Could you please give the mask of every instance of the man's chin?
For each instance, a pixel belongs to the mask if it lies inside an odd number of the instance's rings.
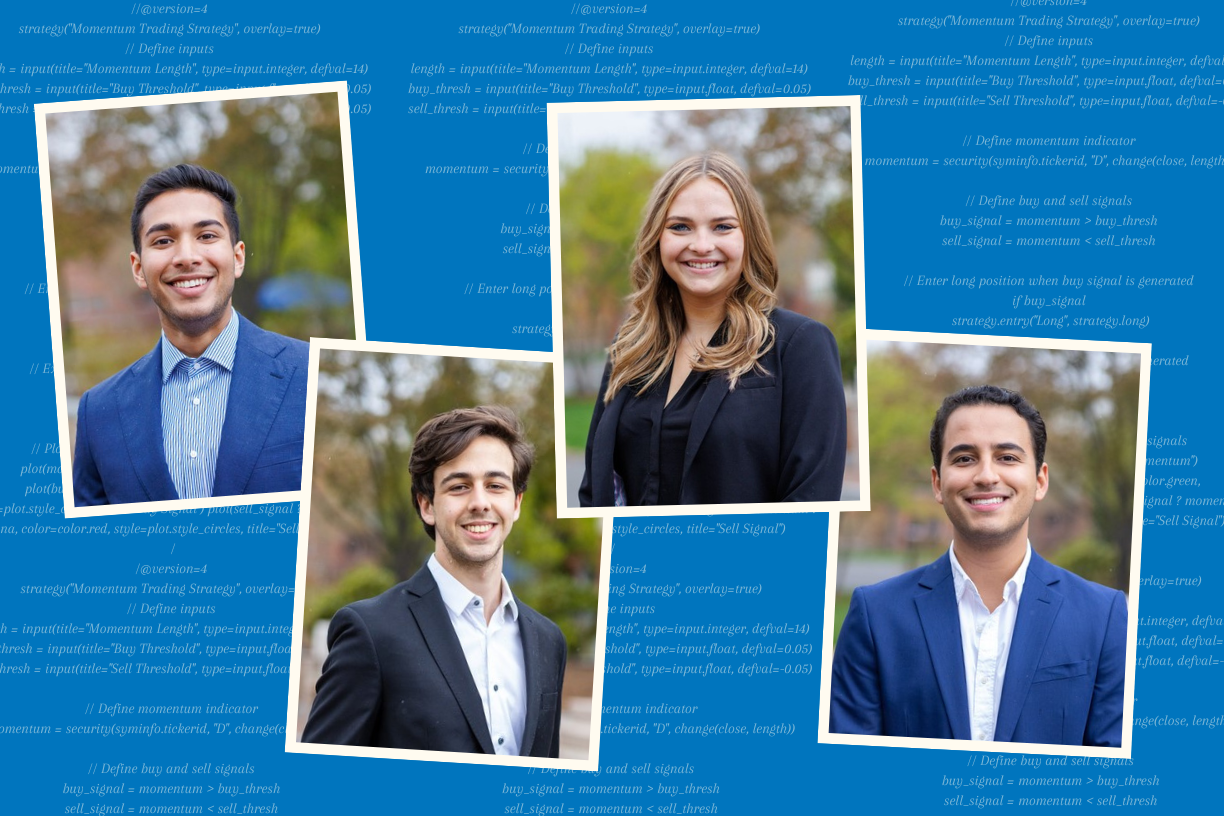
[[[1000,530],[978,527],[963,529],[955,527],[955,542],[972,548],[989,551],[1004,548],[1014,543],[1017,535],[1020,531],[1016,528]]]
[[[178,310],[171,312],[163,311],[163,315],[179,332],[190,337],[199,337],[213,330],[227,313],[230,306],[227,302],[222,307],[209,310],[204,313],[194,313],[194,310]]]
[[[475,566],[480,566],[495,560],[502,550],[502,543],[499,539],[495,541],[483,542],[464,542],[458,545],[447,544],[447,550],[453,560],[457,563]]]

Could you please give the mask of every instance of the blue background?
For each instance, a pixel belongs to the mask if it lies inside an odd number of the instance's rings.
[[[44,668],[40,674],[0,674],[0,726],[47,725],[52,734],[0,734],[4,811],[45,813],[113,807],[200,806],[205,813],[273,804],[284,813],[363,812],[379,809],[488,813],[608,805],[662,812],[715,803],[719,813],[811,812],[820,807],[939,812],[950,797],[998,797],[999,789],[952,789],[947,778],[1079,775],[1083,786],[1002,791],[1004,802],[1024,796],[1070,796],[1091,808],[1107,780],[1156,776],[1158,787],[1118,787],[1104,795],[1156,796],[1156,807],[1180,814],[1219,807],[1212,775],[1224,729],[1156,726],[1134,730],[1133,766],[980,771],[965,752],[818,745],[816,739],[827,517],[808,515],[752,518],[785,524],[784,534],[618,535],[614,564],[648,566],[649,583],[762,585],[759,596],[654,598],[649,616],[609,615],[609,624],[798,624],[808,633],[731,639],[735,643],[811,644],[810,674],[696,677],[608,675],[604,705],[688,704],[700,708],[692,715],[605,715],[604,722],[793,725],[788,735],[604,735],[600,767],[651,766],[643,773],[556,776],[484,767],[284,754],[282,736],[217,734],[213,722],[283,725],[289,656],[239,662],[277,666],[269,676],[48,676],[46,667],[118,660],[114,657],[0,653],[0,663]],[[363,66],[361,74],[307,74],[294,81],[345,79],[372,87],[349,101],[370,108],[351,117],[368,339],[548,350],[545,335],[512,335],[511,326],[549,323],[549,301],[464,298],[468,282],[546,284],[549,258],[504,255],[500,224],[522,222],[527,205],[548,201],[543,176],[426,176],[425,164],[515,164],[525,143],[546,142],[545,115],[423,115],[404,112],[420,102],[481,106],[491,99],[406,94],[406,84],[485,83],[487,77],[409,75],[410,64],[581,64],[593,58],[564,55],[567,43],[613,42],[611,35],[460,35],[461,24],[759,25],[754,35],[627,35],[618,42],[655,46],[638,64],[800,63],[811,95],[858,93],[848,78],[953,76],[1224,77],[1224,67],[1082,67],[1081,58],[1221,55],[1223,27],[1213,3],[1097,3],[1027,8],[1018,1],[824,5],[648,3],[646,13],[573,15],[569,3],[428,5],[277,3],[209,3],[207,13],[141,16],[124,3],[28,4],[6,11],[0,37],[4,85],[68,84],[64,77],[21,75],[21,65],[151,62],[123,53],[128,43],[213,44],[202,64],[331,63]],[[1179,97],[1190,87],[938,88],[917,85],[863,89],[863,156],[940,158],[938,165],[866,168],[863,175],[867,327],[953,333],[955,317],[1014,317],[1013,295],[1089,295],[1069,316],[1148,317],[1147,326],[1040,328],[979,333],[1151,342],[1155,357],[1191,357],[1189,366],[1152,369],[1149,436],[1186,436],[1200,486],[1180,493],[1208,498],[1220,490],[1206,436],[1218,413],[1216,337],[1221,168],[1113,166],[1114,156],[1210,156],[1221,152],[1219,90],[1199,87],[1194,95],[1217,98],[1204,107],[1082,107],[1081,99]],[[139,563],[208,564],[207,583],[292,584],[296,535],[120,537],[118,523],[180,523],[165,516],[112,518],[109,535],[21,534],[34,516],[10,514],[0,586],[0,644],[39,647],[172,641],[139,635],[19,635],[21,625],[134,623],[126,597],[22,595],[26,584],[162,582],[133,574]],[[61,497],[26,493],[57,478],[18,474],[25,464],[58,464],[52,376],[40,372],[52,360],[46,297],[25,292],[46,283],[37,175],[2,175],[0,200],[7,239],[4,434],[0,442],[0,505],[27,507]],[[1056,197],[1130,196],[1127,207],[1042,206],[1028,216],[1157,216],[1157,225],[1128,230],[1156,244],[1129,248],[1096,246],[1106,227],[1029,229],[1024,235],[1081,237],[1075,247],[945,246],[940,218],[1000,213],[964,204],[983,195]],[[1199,587],[1143,588],[1140,615],[1221,616],[1219,526],[1172,525],[1150,510],[1141,560],[1144,576],[1202,576]],[[1135,717],[1219,717],[1220,665],[1153,667],[1137,671]],[[905,286],[907,275],[1032,275],[1194,276],[1194,287],[924,289]],[[19,25],[70,24],[320,25],[316,35],[22,35]],[[293,596],[219,598],[199,623],[289,625]],[[1109,16],[1110,26],[899,25],[900,16]],[[260,707],[250,716],[101,716],[99,704],[231,703]],[[0,113],[0,164],[36,164],[34,117],[30,108]],[[1022,136],[1124,136],[1138,138],[1132,147],[978,148],[977,135]],[[1078,58],[1069,67],[951,66],[903,68],[902,56],[1050,57],[1070,53]],[[70,726],[156,722],[209,722],[209,736],[84,736],[65,733]],[[944,167],[942,158],[1086,154],[1085,167]],[[997,105],[934,108],[923,97],[1075,94],[1068,107]],[[181,776],[89,773],[103,764],[210,767]],[[210,789],[198,795],[141,795],[125,790],[144,784],[197,784]],[[1020,47],[1007,37],[1092,37],[1092,45]],[[1190,18],[1194,25],[1126,26],[1122,20],[1157,13]],[[1220,635],[1218,625],[1140,630],[1140,636]],[[583,784],[641,784],[641,794],[579,795]],[[203,84],[275,85],[276,77],[188,77]],[[277,793],[229,797],[215,787],[277,784]],[[1140,648],[1139,656],[1211,655],[1212,648]],[[515,797],[508,787],[561,783],[565,793]],[[599,98],[542,94],[498,99],[500,105]],[[121,794],[75,796],[66,788],[122,782]],[[658,785],[718,785],[717,793],[661,795]],[[0,92],[3,106],[72,98]],[[293,522],[291,514],[235,517],[236,524]],[[227,637],[215,643],[288,643],[288,637]],[[903,96],[907,107],[872,106],[876,96]],[[851,58],[877,55],[887,62],[875,68],[851,65]],[[220,776],[218,767],[252,766],[255,773]],[[692,773],[661,775],[660,765],[691,766]],[[77,74],[71,81],[109,82],[112,77]],[[609,637],[608,644],[648,640],[629,634]],[[721,665],[770,661],[735,655]],[[1020,237],[1003,226],[979,234]]]

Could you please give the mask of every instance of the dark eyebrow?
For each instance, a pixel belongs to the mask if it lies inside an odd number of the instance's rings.
[[[977,446],[966,444],[961,444],[953,447],[948,450],[946,455],[948,459],[960,453],[975,453],[977,450]],[[1026,453],[1025,449],[1017,443],[1003,442],[993,446],[993,451],[1004,451]]]
[[[451,481],[472,481],[472,474],[465,472],[456,472],[448,475],[441,481],[443,485]],[[501,478],[509,481],[513,480],[511,476],[501,471],[489,471],[484,474],[485,479],[492,478]]]
[[[146,237],[156,232],[171,231],[175,226],[168,222],[162,222],[151,226],[145,233]],[[197,229],[208,227],[225,227],[220,221],[213,219],[206,219],[196,222],[193,226]]]

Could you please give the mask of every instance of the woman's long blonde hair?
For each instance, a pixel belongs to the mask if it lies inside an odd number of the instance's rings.
[[[659,246],[667,215],[676,196],[689,184],[704,177],[719,182],[731,196],[744,237],[741,278],[727,295],[725,343],[701,348],[692,369],[725,371],[733,389],[738,379],[759,366],[759,358],[774,345],[774,327],[768,317],[777,304],[777,262],[772,237],[761,200],[744,172],[726,154],[709,152],[676,162],[654,186],[637,237],[631,270],[632,294],[628,297],[629,313],[610,350],[611,372],[604,399],[608,403],[622,387],[633,387],[640,396],[666,373],[674,358],[687,324],[678,288],[663,268]]]

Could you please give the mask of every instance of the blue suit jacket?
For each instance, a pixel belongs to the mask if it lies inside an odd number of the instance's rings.
[[[224,424],[222,430],[213,490],[214,497],[300,490],[309,344],[263,330],[239,315],[239,331]],[[74,504],[81,506],[172,500],[179,498],[165,461],[161,415],[162,362],[160,340],[150,353],[82,395],[77,412],[77,432],[73,468]]]
[[[958,612],[950,560],[947,553],[933,564],[855,591],[834,654],[829,732],[953,739],[972,739]],[[1120,747],[1121,740],[1126,656],[1127,600],[1121,592],[1085,580],[1042,559],[1034,552],[1027,572],[1010,649],[994,737],[995,741]]]

